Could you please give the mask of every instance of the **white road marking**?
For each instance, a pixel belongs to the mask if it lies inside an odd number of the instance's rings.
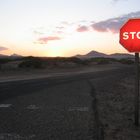
[[[37,136],[33,134],[33,135],[26,136],[22,136],[18,134],[10,133],[1,133],[0,136],[0,140],[28,140],[35,137]]]
[[[11,104],[0,104],[0,108],[8,108],[13,105]]]

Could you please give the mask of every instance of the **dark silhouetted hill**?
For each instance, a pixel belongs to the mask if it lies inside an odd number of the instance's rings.
[[[116,53],[109,55],[107,55],[107,54],[95,51],[92,51],[84,55],[76,55],[75,57],[82,59],[98,58],[110,58],[121,59],[128,58],[133,59],[134,57],[134,55],[123,53]]]

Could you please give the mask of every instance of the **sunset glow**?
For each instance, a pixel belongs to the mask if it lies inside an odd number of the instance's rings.
[[[117,0],[119,1],[111,0],[107,0],[106,3],[101,0],[97,1],[89,0],[70,0],[72,1],[64,0],[58,0],[60,1],[52,0],[5,0],[0,2],[0,20],[1,18],[0,27],[0,54],[10,55],[14,53],[26,56],[30,55],[37,56],[73,56],[77,54],[85,54],[92,50],[94,50],[109,54],[114,53],[121,52],[125,53],[127,52],[119,43],[119,35],[118,33],[120,28],[129,18],[140,17],[140,13],[139,8],[140,0]]]

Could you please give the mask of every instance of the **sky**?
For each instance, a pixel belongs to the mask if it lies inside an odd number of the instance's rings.
[[[73,56],[77,54],[85,54],[93,50],[109,54],[116,53],[128,53],[119,43],[119,30],[126,21],[130,18],[140,18],[140,0],[0,0],[0,54],[10,55],[14,53],[25,56],[31,55],[34,56],[64,56],[66,57]]]

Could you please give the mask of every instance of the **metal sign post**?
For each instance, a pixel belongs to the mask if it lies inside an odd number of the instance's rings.
[[[121,27],[120,32],[120,41],[119,41],[122,46],[130,52],[132,53],[133,51],[135,54],[135,67],[136,71],[135,84],[135,97],[134,102],[135,100],[134,107],[135,107],[134,114],[134,122],[136,126],[139,126],[139,60],[140,44],[140,18],[132,18],[134,19],[130,19]]]
[[[139,126],[139,53],[135,53],[135,62],[136,72],[136,76],[135,79],[136,77],[135,82],[135,125],[138,126]]]

